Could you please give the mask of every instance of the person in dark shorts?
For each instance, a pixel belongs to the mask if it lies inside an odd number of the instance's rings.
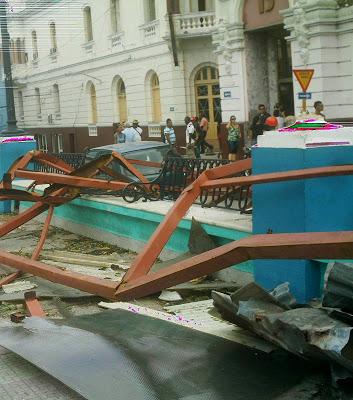
[[[235,161],[237,157],[237,154],[241,137],[241,134],[240,127],[236,120],[236,119],[235,115],[231,116],[229,122],[226,127],[227,128],[228,136],[229,156],[229,160],[231,161]]]

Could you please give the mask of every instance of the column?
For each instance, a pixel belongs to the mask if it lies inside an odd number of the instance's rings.
[[[222,23],[213,37],[213,42],[216,46],[216,53],[218,57],[218,61],[220,76],[220,81],[222,108],[222,116],[223,122],[228,121],[231,115],[236,115],[239,122],[247,121],[247,115],[248,111],[247,102],[246,77],[246,71],[244,45],[244,32],[242,24],[230,24]]]

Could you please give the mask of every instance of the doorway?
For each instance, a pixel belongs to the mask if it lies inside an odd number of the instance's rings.
[[[197,115],[200,117],[205,116],[209,122],[208,139],[217,139],[217,127],[222,121],[221,98],[220,94],[219,73],[217,67],[208,66],[204,66],[196,74],[194,85],[195,85],[195,94]]]
[[[274,27],[258,30],[247,31],[245,35],[245,39],[247,75],[247,85],[250,114],[250,119],[256,114],[259,103],[267,106],[268,112],[272,113],[276,103],[280,103],[287,114],[293,115],[294,111],[294,98],[292,68],[291,47],[290,43],[285,39],[288,33],[281,24]]]

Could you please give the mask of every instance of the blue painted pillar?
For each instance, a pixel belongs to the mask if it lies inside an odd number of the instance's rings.
[[[353,230],[353,176],[345,176],[259,185],[255,186],[253,190],[253,233],[258,234],[267,233],[269,229],[276,233],[312,232],[327,231]],[[271,148],[259,147],[253,149],[253,173],[258,174],[332,165],[353,164],[353,146],[331,146],[314,148]],[[315,260],[258,260],[254,262],[255,272],[255,280],[267,289],[271,289],[282,282],[290,281],[291,289],[299,302],[306,302],[315,297],[320,297],[321,273],[320,267],[321,263]]]
[[[0,181],[2,181],[4,173],[6,173],[11,166],[16,160],[24,155],[29,151],[36,149],[36,143],[34,139],[21,142],[11,142],[1,141],[2,139],[8,139],[8,137],[0,137],[0,175]],[[0,201],[0,213],[11,213],[11,201]]]

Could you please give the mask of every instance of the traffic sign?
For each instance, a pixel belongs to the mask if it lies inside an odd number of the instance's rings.
[[[302,88],[303,92],[306,92],[309,86],[311,81],[314,74],[314,69],[294,69],[293,72],[295,75]]]
[[[302,100],[304,99],[309,100],[313,99],[312,98],[312,93],[310,92],[299,92],[298,94],[298,98]]]

